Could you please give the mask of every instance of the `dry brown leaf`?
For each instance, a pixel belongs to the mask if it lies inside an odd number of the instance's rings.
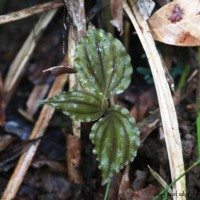
[[[152,200],[153,198],[158,192],[159,191],[158,188],[152,185],[148,185],[147,187],[134,192],[133,193],[132,200]]]
[[[180,46],[196,46],[200,45],[200,1],[198,0],[189,1],[188,3],[188,0],[174,0],[174,1],[168,4],[160,9],[149,18],[148,22],[151,28],[151,29],[154,39],[164,43]]]
[[[112,25],[116,27],[118,31],[122,33],[123,27],[123,9],[122,2],[124,1],[120,0],[111,0],[110,2],[111,12],[113,19],[114,20],[109,21],[113,24]]]

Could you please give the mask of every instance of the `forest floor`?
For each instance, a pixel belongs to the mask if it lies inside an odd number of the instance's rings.
[[[28,139],[32,131],[37,124],[42,107],[38,102],[46,97],[56,78],[49,73],[41,73],[47,68],[59,65],[62,61],[67,51],[67,31],[62,24],[69,21],[63,21],[67,11],[61,8],[41,36],[33,53],[20,74],[15,73],[8,77],[11,65],[21,47],[39,18],[39,15],[10,23],[0,25],[0,123],[0,195],[2,195],[8,183],[20,156],[39,140],[41,142],[32,162],[14,199],[19,200],[56,200],[75,199],[100,200],[104,198],[106,187],[101,185],[101,174],[95,157],[92,153],[93,146],[89,138],[92,123],[81,123],[81,145],[79,142],[81,164],[79,170],[81,174],[77,181],[73,180],[73,174],[66,167],[78,160],[69,159],[71,150],[72,157],[75,150],[72,145],[77,142],[72,133],[72,123],[69,117],[56,110],[53,115],[43,136],[35,141]],[[101,10],[91,20],[94,25],[107,31],[111,30],[113,34],[126,44],[126,48],[132,59],[133,70],[132,81],[127,90],[115,98],[116,102],[130,110],[131,115],[135,117],[140,133],[141,143],[139,147],[136,159],[112,178],[108,199],[123,199],[146,200],[150,199],[163,188],[152,175],[148,167],[149,166],[159,174],[167,183],[171,182],[168,158],[159,111],[155,87],[143,48],[127,16],[123,16],[125,23],[129,29],[121,36],[109,21],[105,21],[101,12],[106,12]],[[197,160],[198,154],[196,126],[196,95],[198,63],[196,59],[196,48],[186,47],[178,47],[157,43],[157,47],[161,53],[175,83],[175,87],[180,86],[174,93],[174,99],[177,99],[176,109],[181,136],[185,169],[189,167]],[[196,167],[186,175],[187,188],[186,199],[195,200],[200,199],[200,168]],[[28,1],[9,1],[1,8],[1,14],[5,14],[29,7]],[[86,0],[86,16],[95,4]],[[180,87],[183,72],[189,65],[189,70]],[[122,178],[128,173],[129,178],[127,182]],[[34,5],[47,1],[35,0]],[[68,90],[68,83],[66,83],[63,90]],[[13,86],[9,84],[16,78]]]

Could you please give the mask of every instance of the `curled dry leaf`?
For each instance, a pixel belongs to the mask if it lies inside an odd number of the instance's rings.
[[[49,68],[45,70],[42,71],[44,72],[48,72],[50,71],[52,75],[57,77],[57,76],[68,73],[69,74],[76,73],[76,70],[70,66],[65,66],[61,65],[63,66],[57,66]]]
[[[133,191],[132,199],[137,200],[149,200],[153,199],[153,198],[158,192],[159,191],[158,188],[152,185],[148,185],[147,187],[134,192]]]
[[[164,43],[180,46],[196,46],[200,45],[200,24],[199,26],[200,18],[200,1],[198,0],[194,0],[189,2],[189,4],[188,5],[188,0],[174,0],[174,1],[168,4],[157,11],[153,16],[149,18],[148,22],[151,28],[151,29],[154,39]]]

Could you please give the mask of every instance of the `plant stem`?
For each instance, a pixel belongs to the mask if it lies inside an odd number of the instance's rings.
[[[107,200],[108,195],[110,186],[111,180],[109,180],[106,187],[106,192],[104,198],[104,200]]]

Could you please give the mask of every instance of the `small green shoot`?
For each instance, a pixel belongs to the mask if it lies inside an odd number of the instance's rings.
[[[110,187],[111,180],[108,180],[106,188],[106,191],[104,196],[104,200],[107,200]]]
[[[96,156],[99,163],[98,165],[102,172],[102,184],[108,183],[108,189],[110,180],[114,173],[118,173],[124,166],[133,161],[136,155],[139,144],[139,132],[134,119],[130,114],[128,110],[118,105],[109,106],[109,97],[122,93],[129,85],[131,80],[132,69],[130,56],[126,53],[125,49],[121,42],[112,36],[111,34],[99,29],[96,29],[92,26],[90,26],[86,36],[80,40],[76,47],[74,58],[74,67],[77,71],[76,75],[79,86],[70,90],[69,92],[64,92],[51,98],[42,101],[42,103],[48,104],[58,109],[61,109],[63,113],[69,115],[71,118],[82,122],[97,121],[92,127],[90,138],[94,146],[93,152]]]

